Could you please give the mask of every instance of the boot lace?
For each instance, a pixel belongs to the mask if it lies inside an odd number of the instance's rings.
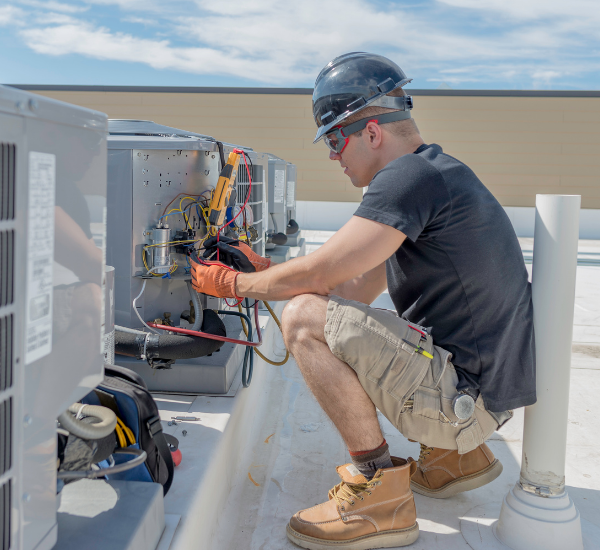
[[[334,499],[339,506],[342,506],[343,502],[346,501],[352,505],[356,504],[354,499],[365,500],[361,493],[366,493],[370,495],[372,490],[375,486],[380,484],[380,479],[383,475],[380,475],[367,482],[354,484],[343,482],[340,483],[331,489],[328,494],[330,500]]]
[[[419,464],[423,463],[423,462],[428,455],[433,451],[433,448],[420,443],[421,451],[420,450],[420,455],[418,460]]]

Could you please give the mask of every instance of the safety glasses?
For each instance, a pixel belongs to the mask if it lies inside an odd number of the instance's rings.
[[[342,127],[333,127],[330,132],[324,136],[324,141],[330,150],[338,154],[342,152],[345,148],[348,142],[348,136],[345,135]]]
[[[345,148],[351,135],[364,129],[369,122],[374,122],[378,124],[382,124],[410,118],[410,111],[397,111],[395,112],[382,114],[377,116],[377,118],[365,118],[357,121],[345,127],[337,126],[333,128],[324,136],[324,140],[329,149],[336,153],[341,154]]]

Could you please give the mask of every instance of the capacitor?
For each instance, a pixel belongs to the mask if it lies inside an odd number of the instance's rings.
[[[171,264],[169,247],[166,243],[170,242],[170,230],[168,224],[152,229],[153,260],[154,273],[168,273]]]
[[[454,399],[452,404],[454,413],[459,420],[466,420],[470,418],[473,414],[475,410],[475,402],[471,396],[464,393],[459,393]]]

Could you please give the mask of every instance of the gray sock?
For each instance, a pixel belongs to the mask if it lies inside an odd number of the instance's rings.
[[[367,480],[372,479],[376,472],[380,469],[393,467],[393,464],[391,460],[388,444],[384,441],[383,445],[367,453],[356,455],[351,454],[351,459],[354,465]]]

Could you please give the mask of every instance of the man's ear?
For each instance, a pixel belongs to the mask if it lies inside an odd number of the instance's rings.
[[[382,139],[382,132],[380,126],[374,121],[370,121],[366,126],[364,131],[367,133],[368,140],[370,145],[374,148],[376,148],[380,146]]]

